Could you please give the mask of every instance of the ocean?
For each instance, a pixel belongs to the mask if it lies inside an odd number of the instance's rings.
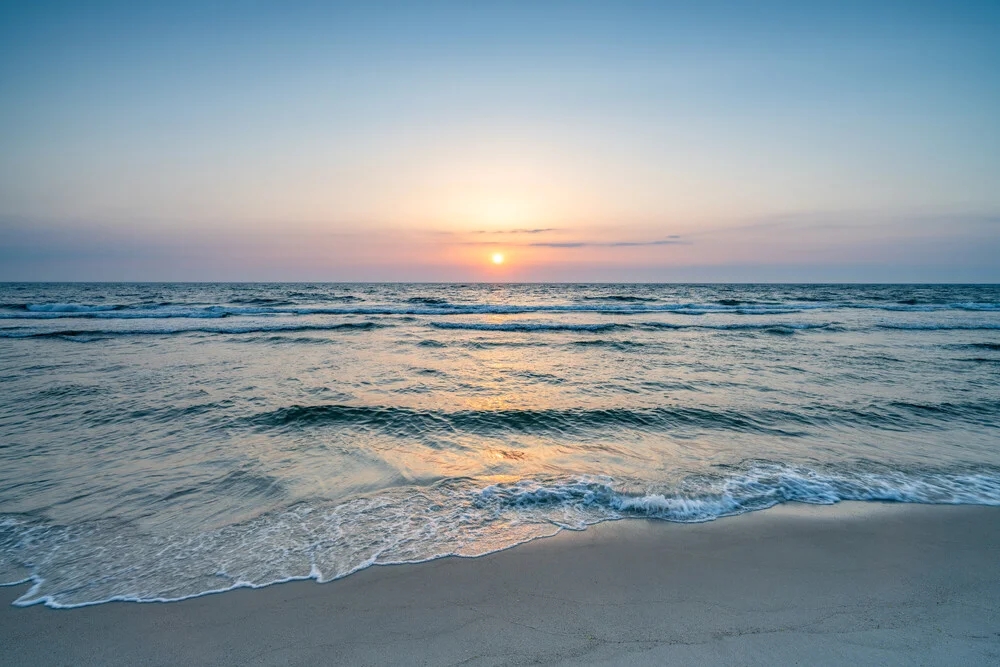
[[[476,556],[595,523],[636,517],[696,523],[793,502],[828,504],[844,500],[1000,505],[1000,286],[924,285],[202,284],[0,284],[0,584],[33,583],[16,604],[73,607],[115,600],[162,601],[298,579],[333,580],[375,564],[420,562],[449,555]]]

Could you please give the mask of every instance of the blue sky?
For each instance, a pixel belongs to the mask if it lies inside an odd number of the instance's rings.
[[[0,280],[141,280],[1000,281],[1000,2],[917,2],[211,3],[7,2],[0,9]],[[506,255],[501,267],[488,261],[495,251]]]

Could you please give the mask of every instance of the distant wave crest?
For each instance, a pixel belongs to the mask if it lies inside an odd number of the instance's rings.
[[[55,313],[70,313],[74,314],[104,312],[118,310],[126,307],[119,305],[105,305],[69,304],[51,303],[53,304],[29,304],[24,308],[30,312]]]
[[[236,303],[204,306],[175,304],[158,305],[86,304],[57,303],[7,307],[0,314],[0,319],[42,319],[75,318],[114,319],[215,318],[266,315],[302,316],[307,315],[457,315],[585,312],[617,314],[668,313],[695,316],[718,314],[743,315],[773,315],[850,309],[879,310],[891,312],[926,312],[949,311],[1000,312],[1000,303],[899,304],[885,303],[840,302],[813,303],[797,301],[778,303],[753,303],[730,299],[721,299],[711,303],[659,303],[656,298],[624,295],[610,295],[601,297],[584,297],[579,303],[559,304],[524,304],[452,303],[440,297],[409,297],[403,303],[365,306],[349,305],[278,305],[278,300],[243,298],[237,299]],[[362,300],[350,295],[326,297],[328,301],[349,303]]]
[[[288,323],[232,325],[226,326],[167,327],[143,329],[70,329],[42,330],[16,327],[0,329],[0,338],[59,338],[83,342],[105,338],[124,336],[160,336],[195,333],[222,334],[237,334],[275,332],[334,331],[358,331],[369,330],[391,326],[387,324],[369,321],[360,322],[310,323]]]

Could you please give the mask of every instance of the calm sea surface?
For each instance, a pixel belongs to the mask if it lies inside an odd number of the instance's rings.
[[[628,516],[700,522],[791,501],[890,500],[906,502],[1000,504],[1000,286],[235,284],[0,284],[0,582],[34,581],[19,603],[73,606],[112,600],[172,600],[224,589],[305,578],[331,580],[372,564],[418,561],[450,554],[479,555],[565,529]]]

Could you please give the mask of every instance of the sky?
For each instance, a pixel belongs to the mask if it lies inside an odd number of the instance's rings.
[[[234,281],[903,282],[1000,282],[1000,2],[713,2],[473,2],[72,2],[0,0],[0,280]]]

